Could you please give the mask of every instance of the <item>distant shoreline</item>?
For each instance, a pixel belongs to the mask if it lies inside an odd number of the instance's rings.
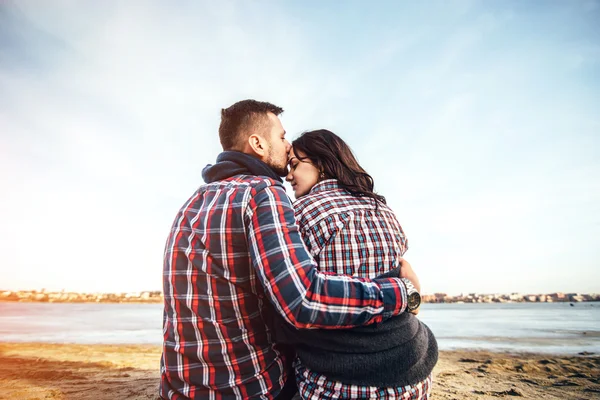
[[[121,304],[125,303],[134,304],[163,304],[163,296],[161,291],[149,291],[126,293],[90,293],[37,291],[0,291],[0,302],[41,303],[92,303]],[[480,294],[474,293],[451,296],[444,293],[438,293],[422,296],[422,303],[451,303],[455,304],[468,303],[567,303],[596,302],[600,301],[600,294],[561,293],[561,292],[546,294]]]

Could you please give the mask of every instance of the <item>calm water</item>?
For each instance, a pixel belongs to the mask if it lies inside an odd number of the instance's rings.
[[[600,353],[600,303],[579,303],[572,307],[567,303],[517,303],[513,304],[424,304],[419,318],[431,328],[438,340],[441,349],[455,349],[459,348],[557,353],[573,354],[583,351]],[[68,304],[0,303],[0,341],[13,341],[71,343],[97,343],[114,344],[119,343],[160,344],[162,340],[162,304]]]

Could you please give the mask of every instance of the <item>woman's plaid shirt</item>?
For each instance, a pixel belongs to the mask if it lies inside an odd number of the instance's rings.
[[[373,199],[353,196],[339,186],[336,180],[331,179],[320,182],[312,188],[311,192],[294,203],[295,215],[303,238],[311,254],[317,261],[321,271],[372,278],[387,272],[392,268],[399,265],[398,261],[408,248],[408,243],[403,231],[394,213],[387,205],[379,203],[376,208]],[[350,385],[330,380],[325,376],[298,364],[295,369],[300,393],[303,398],[312,400],[337,398],[344,399],[368,398],[373,399],[428,399],[431,386],[431,376],[423,381],[408,386],[395,388],[381,388]],[[352,265],[361,265],[357,270]]]
[[[163,285],[165,305],[163,320],[164,343],[161,364],[160,394],[163,398],[180,399],[241,399],[254,398],[271,399],[278,393],[286,378],[285,360],[272,341],[265,321],[268,302],[292,325],[299,328],[343,328],[372,323],[403,312],[406,306],[406,289],[399,279],[369,281],[318,272],[313,259],[307,251],[294,219],[294,212],[281,182],[263,177],[240,175],[201,186],[186,202],[176,217],[166,244],[164,259]]]

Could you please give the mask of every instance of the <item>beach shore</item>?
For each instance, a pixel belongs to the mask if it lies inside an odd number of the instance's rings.
[[[160,347],[153,345],[78,345],[27,343],[0,343],[0,399],[75,399],[80,400],[103,399],[157,399]],[[600,355],[556,356],[533,354],[512,354],[471,351],[447,351],[440,354],[440,359],[434,371],[433,399],[491,399],[519,397],[529,399],[600,399]]]

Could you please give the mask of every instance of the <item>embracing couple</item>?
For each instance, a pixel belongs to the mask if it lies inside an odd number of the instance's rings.
[[[430,399],[431,393],[431,372],[438,358],[437,344],[429,328],[415,317],[420,303],[418,278],[403,256],[408,244],[397,218],[382,196],[375,193],[372,177],[358,164],[346,142],[328,130],[307,131],[290,144],[278,117],[284,109],[269,103],[246,99],[222,110],[219,136],[224,151],[202,171],[205,183],[187,200],[175,218],[165,249],[163,278],[164,304],[160,396],[165,399]],[[292,206],[283,185],[284,177],[291,184],[297,199]]]

